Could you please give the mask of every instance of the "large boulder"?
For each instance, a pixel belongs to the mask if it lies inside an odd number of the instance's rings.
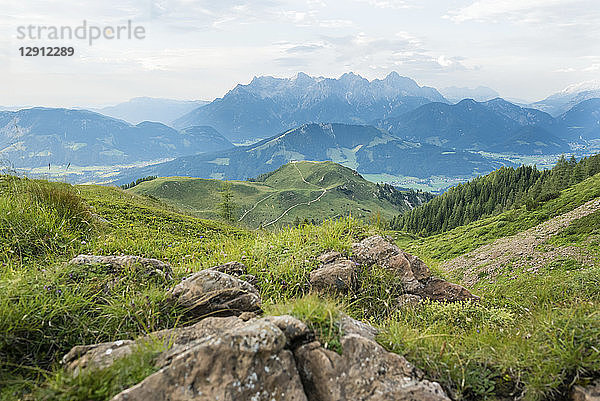
[[[310,280],[311,288],[317,291],[321,291],[342,293],[346,293],[356,287],[358,275],[357,267],[355,263],[349,260],[341,259],[343,260],[334,260],[315,270],[310,273]]]
[[[373,340],[377,330],[366,324],[342,315],[339,323],[344,335],[341,340],[342,355],[325,349],[315,340],[314,333],[302,322],[292,316],[271,316],[245,321],[238,316],[206,318],[191,326],[160,331],[138,339],[73,348],[63,359],[68,369],[76,373],[84,369],[108,368],[117,358],[128,355],[137,347],[151,341],[164,343],[166,350],[158,355],[154,363],[157,371],[136,385],[115,396],[112,401],[207,400],[301,400],[325,401],[330,400],[420,400],[429,401],[448,400],[439,384],[424,380],[421,373],[401,356],[388,352]]]
[[[380,236],[372,236],[352,245],[353,258],[359,264],[365,266],[377,265],[387,269],[392,270],[400,276],[403,287],[404,295],[411,295],[410,300],[406,297],[399,299],[399,303],[408,304],[424,298],[440,301],[447,301],[452,302],[480,299],[462,286],[448,282],[440,278],[432,277],[429,269],[425,263],[417,257],[402,251],[395,245]]]
[[[77,256],[68,263],[74,265],[99,265],[104,266],[112,272],[118,274],[130,273],[137,274],[141,274],[149,276],[159,276],[168,279],[172,279],[173,273],[169,264],[157,259],[145,258],[138,256],[129,255],[117,256],[111,256],[89,255],[82,254]]]
[[[304,401],[306,398],[292,352],[285,348],[288,341],[284,333],[275,323],[262,319],[253,322],[239,329],[227,331],[218,336],[208,336],[192,347],[176,356],[169,365],[164,367],[135,386],[122,392],[114,397],[112,401],[215,400],[271,400],[275,399],[297,401]]]
[[[396,401],[400,400],[413,401],[449,401],[440,384],[423,380],[422,374],[401,356],[388,352],[372,340],[356,334],[350,334],[342,338],[342,355],[321,347],[317,341],[299,347],[295,352],[297,365],[304,384],[304,389],[309,401],[335,401],[342,400],[373,401]]]
[[[110,367],[116,360],[130,354],[140,345],[160,340],[169,349],[160,355],[157,362],[159,366],[167,365],[174,355],[180,353],[205,337],[218,334],[227,330],[235,329],[244,326],[245,322],[237,317],[209,317],[193,325],[180,328],[162,330],[139,338],[135,341],[131,340],[121,340],[91,345],[82,345],[73,347],[61,360],[66,369],[77,375],[83,369],[98,369]]]
[[[244,312],[261,312],[261,301],[258,290],[251,284],[228,274],[208,269],[193,274],[185,279],[171,290],[168,296],[168,300],[178,306],[186,309],[189,315],[196,317],[203,317],[217,315],[239,315]]]
[[[85,369],[101,369],[109,367],[117,360],[131,354],[134,348],[135,342],[131,340],[120,340],[116,341],[91,345],[81,345],[73,347],[62,359],[61,363],[76,376],[81,371]]]

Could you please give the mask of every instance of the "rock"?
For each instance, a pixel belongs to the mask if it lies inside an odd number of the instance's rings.
[[[206,337],[200,342],[174,358],[171,363],[133,387],[122,392],[114,397],[113,401],[212,400],[270,400],[274,399],[300,401],[307,400],[300,380],[292,352],[285,348],[287,341],[285,335],[274,323],[261,319],[236,330],[230,330],[216,337]]]
[[[459,285],[451,283],[439,278],[430,278],[425,285],[423,289],[416,291],[416,294],[426,298],[437,301],[445,301],[452,302],[480,299],[473,295],[465,288]]]
[[[256,287],[258,284],[258,280],[254,275],[248,274],[248,269],[242,262],[232,261],[219,266],[211,267],[210,270],[218,271],[238,278],[251,284]]]
[[[189,314],[198,317],[213,315],[225,316],[229,315],[239,315],[244,312],[261,313],[261,302],[259,294],[256,288],[247,282],[221,272],[208,269],[193,274],[174,287],[169,296],[168,300],[179,306],[187,309]]]
[[[577,385],[573,387],[571,394],[571,401],[600,401],[600,380],[596,380],[596,381],[586,386]]]
[[[227,274],[234,276],[241,276],[247,274],[247,268],[242,262],[232,261],[219,266],[211,267],[210,270],[218,271]]]
[[[284,315],[280,316],[268,316],[263,319],[276,325],[285,334],[287,341],[287,348],[294,349],[303,344],[313,340],[315,336],[303,322],[289,315]]]
[[[479,299],[462,286],[450,283],[442,279],[431,277],[431,272],[425,263],[417,257],[404,252],[397,247],[380,236],[372,236],[352,245],[353,256],[358,263],[367,266],[376,265],[395,271],[400,275],[405,295],[410,295],[432,299],[432,300],[453,302]],[[414,302],[419,300],[414,297],[399,298],[400,303],[404,304],[408,301]]]
[[[343,257],[341,253],[335,251],[331,251],[324,253],[317,258],[317,259],[321,264],[327,264],[332,262],[338,259],[342,259]]]
[[[299,347],[295,353],[297,365],[304,384],[304,388],[309,401],[334,401],[340,400],[381,401],[386,400],[435,401],[450,401],[439,384],[422,379],[422,374],[401,356],[386,351],[374,341],[355,334],[342,337],[342,355],[322,348],[317,341]]]
[[[138,273],[141,272],[146,275],[151,276],[157,275],[169,280],[174,276],[170,265],[160,260],[129,255],[121,256],[109,256],[87,255],[82,254],[72,259],[68,264],[75,265],[103,265],[108,267],[116,273],[134,272]]]
[[[317,291],[328,291],[342,293],[346,293],[357,286],[357,271],[356,266],[351,260],[336,260],[310,273],[310,280],[311,288]]]
[[[132,353],[132,346],[136,343],[131,340],[121,340],[117,341],[91,345],[74,346],[62,359],[61,363],[76,376],[84,369],[99,369],[106,368],[112,365],[115,361]]]
[[[354,319],[344,314],[340,319],[340,326],[341,330],[344,335],[356,334],[371,340],[374,340],[378,333],[377,329],[365,323]]]
[[[423,380],[421,372],[400,356],[386,351],[371,338],[376,334],[373,328],[344,315],[339,324],[345,333],[341,341],[343,355],[322,348],[306,325],[294,317],[285,315],[267,317],[245,321],[238,317],[210,317],[188,327],[159,331],[136,340],[75,347],[63,359],[68,368],[77,371],[110,366],[118,357],[130,354],[134,348],[150,341],[161,341],[167,348],[155,360],[156,372],[139,383],[115,396],[112,401],[255,400],[312,400],[317,401],[340,400],[418,400],[429,401],[448,400],[439,384]]]
[[[216,334],[243,326],[244,322],[236,317],[227,317],[221,318],[209,317],[191,326],[180,328],[162,330],[140,338],[136,341],[130,340],[122,340],[92,345],[75,346],[62,358],[61,362],[69,370],[76,374],[85,369],[94,369],[110,367],[117,359],[131,354],[136,346],[152,341],[161,341],[170,348],[159,356],[157,366],[163,366],[168,364],[171,358],[204,337]]]

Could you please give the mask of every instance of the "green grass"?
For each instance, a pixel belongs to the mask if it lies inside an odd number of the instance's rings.
[[[537,274],[522,274],[514,279],[504,276],[491,283],[483,279],[473,291],[482,297],[481,303],[451,304],[425,303],[415,308],[399,308],[395,299],[403,292],[399,277],[377,267],[360,272],[360,287],[355,291],[330,299],[308,294],[309,273],[318,266],[317,256],[327,249],[350,254],[352,242],[382,231],[378,228],[353,217],[326,221],[322,224],[270,230],[247,230],[183,213],[177,205],[119,189],[94,186],[73,186],[5,177],[2,182],[2,232],[19,229],[30,230],[33,246],[28,242],[0,247],[0,399],[107,399],[151,373],[156,349],[142,350],[109,369],[76,377],[69,376],[57,362],[72,346],[137,337],[148,332],[187,324],[182,312],[165,306],[165,291],[187,274],[233,260],[243,261],[258,281],[265,311],[270,314],[291,314],[305,321],[328,348],[340,351],[338,317],[342,312],[380,327],[379,342],[391,350],[403,354],[431,379],[439,381],[457,400],[502,399],[520,397],[525,400],[562,399],[572,384],[597,376],[600,372],[600,294],[600,266],[583,267],[571,260],[556,260]],[[423,240],[406,234],[399,237],[400,245],[436,267],[443,261],[497,238],[515,233],[600,196],[600,177],[593,177],[532,211],[516,210]],[[174,280],[148,279],[133,272],[117,274],[97,266],[84,268],[63,263],[78,253],[101,254],[131,254],[162,259],[173,265]],[[549,246],[578,246],[598,250],[598,213],[579,220],[549,241]],[[14,210],[30,215],[30,219],[5,217]],[[56,235],[33,227],[40,221]],[[37,193],[39,186],[54,196],[43,198]],[[14,243],[5,235],[3,245]]]
[[[245,226],[254,228],[265,226],[279,218],[273,225],[280,227],[292,224],[298,219],[318,222],[351,214],[357,218],[366,219],[379,212],[386,220],[407,209],[405,204],[394,204],[380,196],[373,195],[378,193],[377,185],[367,181],[349,169],[331,162],[297,162],[285,165],[272,173],[263,176],[260,181],[230,181],[231,188],[236,206],[235,219]],[[130,192],[163,200],[169,204],[202,218],[219,219],[216,206],[220,201],[220,190],[223,182],[218,180],[178,177],[170,177],[144,182],[132,188]],[[322,194],[324,189],[328,191],[320,200],[307,205]]]
[[[478,292],[484,297],[480,304],[444,304],[426,303],[416,308],[402,310],[381,325],[384,329],[379,341],[391,350],[404,355],[417,366],[426,371],[429,377],[442,383],[446,388],[451,389],[455,398],[474,400],[512,397],[520,393],[525,400],[546,400],[561,397],[571,384],[583,378],[596,375],[600,370],[600,353],[598,346],[600,339],[600,298],[597,291],[600,280],[599,269],[575,271],[548,272],[543,277],[529,276],[488,286]]]
[[[80,197],[69,186],[53,184],[43,181],[21,180],[8,176],[0,176],[0,246],[4,251],[4,255],[26,260],[33,257],[66,250],[87,239],[91,234],[97,223],[92,214],[90,209]]]
[[[33,396],[36,400],[79,401],[99,401],[109,399],[120,392],[138,383],[157,370],[154,364],[156,358],[165,348],[162,342],[142,344],[129,355],[116,360],[114,364],[108,368],[84,370],[76,375],[61,369],[52,374],[47,376],[46,382],[41,386],[35,389]]]
[[[343,310],[343,306],[337,301],[330,299],[323,299],[315,295],[308,295],[301,298],[292,299],[282,303],[269,306],[265,312],[270,315],[280,316],[281,315],[291,315],[306,323],[308,327],[315,333],[315,338],[322,344],[324,348],[334,350],[340,354],[342,350],[340,340],[343,333],[339,324],[339,318]]]

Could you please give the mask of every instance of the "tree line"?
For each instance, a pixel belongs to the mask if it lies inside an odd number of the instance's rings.
[[[600,172],[600,154],[584,158],[578,162],[574,157],[567,159],[563,155],[552,169],[540,171],[535,166],[503,167],[496,171],[452,188],[443,194],[422,205],[392,219],[390,225],[392,229],[405,231],[425,236],[443,232],[479,219],[497,214],[512,208],[525,207],[530,210],[534,209],[541,203],[559,196],[561,190],[578,183]]]

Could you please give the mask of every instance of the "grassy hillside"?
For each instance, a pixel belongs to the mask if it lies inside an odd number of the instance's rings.
[[[320,222],[327,219],[350,215],[363,219],[379,214],[386,220],[400,212],[410,210],[405,200],[414,202],[417,194],[410,198],[408,193],[402,195],[389,186],[384,188],[365,180],[355,171],[332,162],[309,162],[303,161],[288,164],[253,181],[229,181],[235,205],[234,220],[247,227],[257,227],[282,226],[305,220]],[[160,199],[202,218],[218,218],[218,205],[221,200],[223,181],[193,178],[170,177],[156,179],[142,183],[132,188],[131,192]],[[429,199],[428,194],[419,194],[420,199]]]
[[[568,161],[563,155],[551,170],[538,171],[536,167],[522,165],[517,169],[504,167],[489,174],[456,186],[429,202],[393,219],[390,225],[397,230],[406,231],[421,235],[430,235],[440,233],[507,210],[525,205],[530,209],[535,209],[542,203],[558,196],[560,191],[600,172],[600,154],[578,160],[573,157]]]
[[[59,364],[60,357],[74,345],[133,338],[142,333],[188,324],[182,311],[164,305],[165,291],[191,272],[233,260],[243,261],[257,278],[266,313],[292,313],[331,336],[332,317],[342,311],[381,328],[379,342],[392,351],[400,353],[425,372],[426,377],[440,382],[455,400],[504,400],[517,398],[532,401],[565,399],[572,385],[583,384],[600,374],[600,293],[600,266],[597,261],[585,265],[566,259],[553,260],[534,273],[525,269],[492,280],[484,276],[472,291],[483,298],[481,302],[459,304],[425,303],[413,308],[402,308],[396,303],[398,278],[377,269],[362,272],[358,291],[331,299],[308,294],[306,285],[310,271],[318,265],[316,258],[324,250],[350,251],[352,242],[376,233],[387,234],[353,217],[276,230],[246,230],[180,213],[177,205],[115,188],[78,186],[0,177],[0,400],[107,400],[122,389],[131,386],[152,371],[152,349],[135,354],[112,367],[90,375],[70,376]],[[541,204],[536,210],[516,209],[425,239],[397,232],[398,244],[440,269],[444,262],[489,242],[516,233],[600,197],[600,175],[562,191],[559,197]],[[77,254],[129,254],[159,258],[172,264],[175,276],[172,281],[125,274],[116,277],[107,271],[65,265],[65,261]],[[574,221],[543,244],[547,248],[577,247],[600,257],[599,211]],[[334,185],[335,179],[306,173],[305,191],[323,178],[323,185]],[[275,173],[252,185],[274,185]],[[437,271],[460,282],[460,275]],[[325,338],[333,345],[336,338]]]
[[[424,305],[408,313],[399,313],[386,323],[388,328],[380,340],[391,349],[403,354],[436,379],[452,383],[458,390],[458,398],[489,399],[512,399],[518,396],[532,400],[565,400],[571,383],[586,382],[586,377],[597,377],[600,372],[600,352],[594,344],[600,341],[600,295],[597,290],[600,280],[600,213],[597,202],[586,216],[574,219],[568,226],[547,238],[541,237],[535,249],[529,249],[520,242],[525,230],[574,210],[591,201],[600,199],[600,173],[561,192],[559,197],[542,203],[534,211],[522,207],[433,236],[421,238],[405,233],[396,233],[398,246],[421,257],[440,274],[456,282],[462,282],[463,272],[459,270],[448,271],[449,260],[470,252],[473,264],[493,264],[501,255],[482,261],[478,261],[480,247],[501,238],[506,242],[514,258],[495,275],[480,274],[477,283],[471,288],[482,297],[481,310],[454,306]],[[585,262],[578,261],[566,252],[573,249],[579,254],[586,255]],[[535,238],[541,231],[531,231]]]

